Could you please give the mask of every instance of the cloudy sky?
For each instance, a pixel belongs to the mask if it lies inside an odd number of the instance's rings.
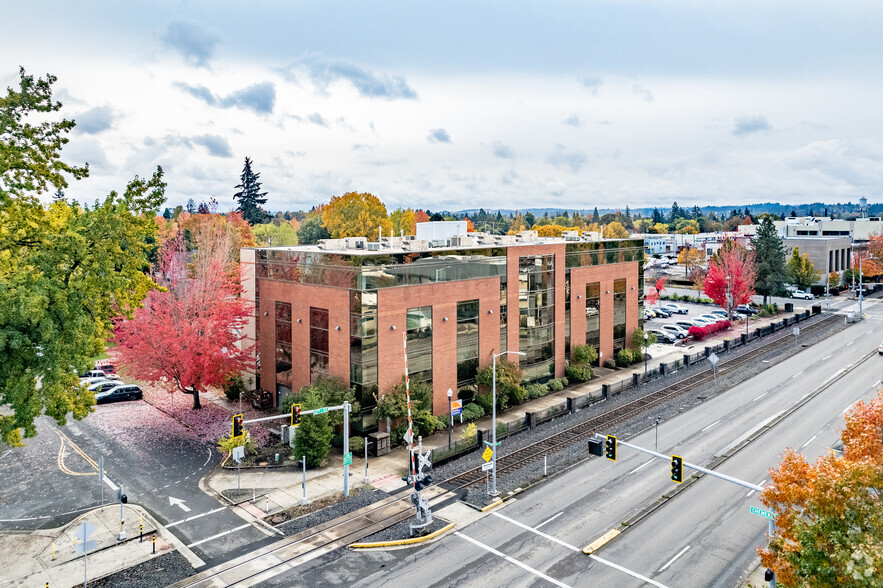
[[[65,151],[67,160],[90,163],[91,176],[68,189],[68,196],[89,202],[162,165],[167,174],[169,205],[217,198],[221,210],[229,210],[245,157],[251,157],[269,195],[269,210],[305,209],[350,190],[376,193],[389,207],[408,206],[432,209],[558,207],[573,208],[709,204],[818,201],[883,200],[883,3],[878,1],[700,0],[523,1],[519,0],[371,1],[254,1],[46,2],[5,2],[0,27],[0,83],[14,85],[21,65],[32,75],[57,75],[56,94],[77,126]]]

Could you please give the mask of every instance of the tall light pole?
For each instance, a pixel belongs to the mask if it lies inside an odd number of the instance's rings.
[[[496,414],[496,361],[497,357],[507,354],[514,354],[524,356],[526,352],[505,351],[497,354],[493,354],[492,365],[492,457],[493,463],[492,468],[493,476],[492,490],[491,494],[495,496],[498,494],[496,485],[497,475],[497,470],[496,466],[497,458],[497,437]]]
[[[655,445],[655,449],[658,453],[658,426],[662,419],[662,417],[661,416],[657,416],[655,422],[655,430],[656,434]]]
[[[644,374],[646,380],[647,372],[647,351],[649,340],[649,335],[647,331],[644,331],[644,359],[645,369]]]
[[[447,391],[447,395],[449,403],[450,426],[449,427],[449,452],[451,449],[451,433],[453,425],[452,401],[453,393],[451,387]]]
[[[860,321],[863,317],[863,300],[862,269],[862,261],[863,259],[860,255],[859,260],[859,315]]]

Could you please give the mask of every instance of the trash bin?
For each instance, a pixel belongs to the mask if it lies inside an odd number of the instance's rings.
[[[855,322],[855,315],[854,311],[848,311],[846,317],[846,321],[847,323],[851,323]]]
[[[784,304],[784,308],[785,312],[793,312],[793,303],[792,303],[789,302]]]
[[[390,434],[383,432],[376,432],[368,434],[369,442],[369,451],[371,455],[376,457],[389,454],[390,452]]]

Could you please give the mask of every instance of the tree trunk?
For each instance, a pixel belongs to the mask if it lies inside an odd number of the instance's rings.
[[[201,409],[201,405],[199,395],[199,391],[195,387],[191,387],[184,390],[185,394],[191,394],[193,397],[193,409],[196,410]]]

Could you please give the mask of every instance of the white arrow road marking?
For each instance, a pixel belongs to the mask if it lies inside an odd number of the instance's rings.
[[[666,569],[680,557],[691,547],[689,545],[684,548],[659,570],[659,572],[665,571]]]
[[[181,508],[185,512],[189,512],[192,510],[185,505],[183,500],[175,498],[169,496],[170,507],[176,505]]]

